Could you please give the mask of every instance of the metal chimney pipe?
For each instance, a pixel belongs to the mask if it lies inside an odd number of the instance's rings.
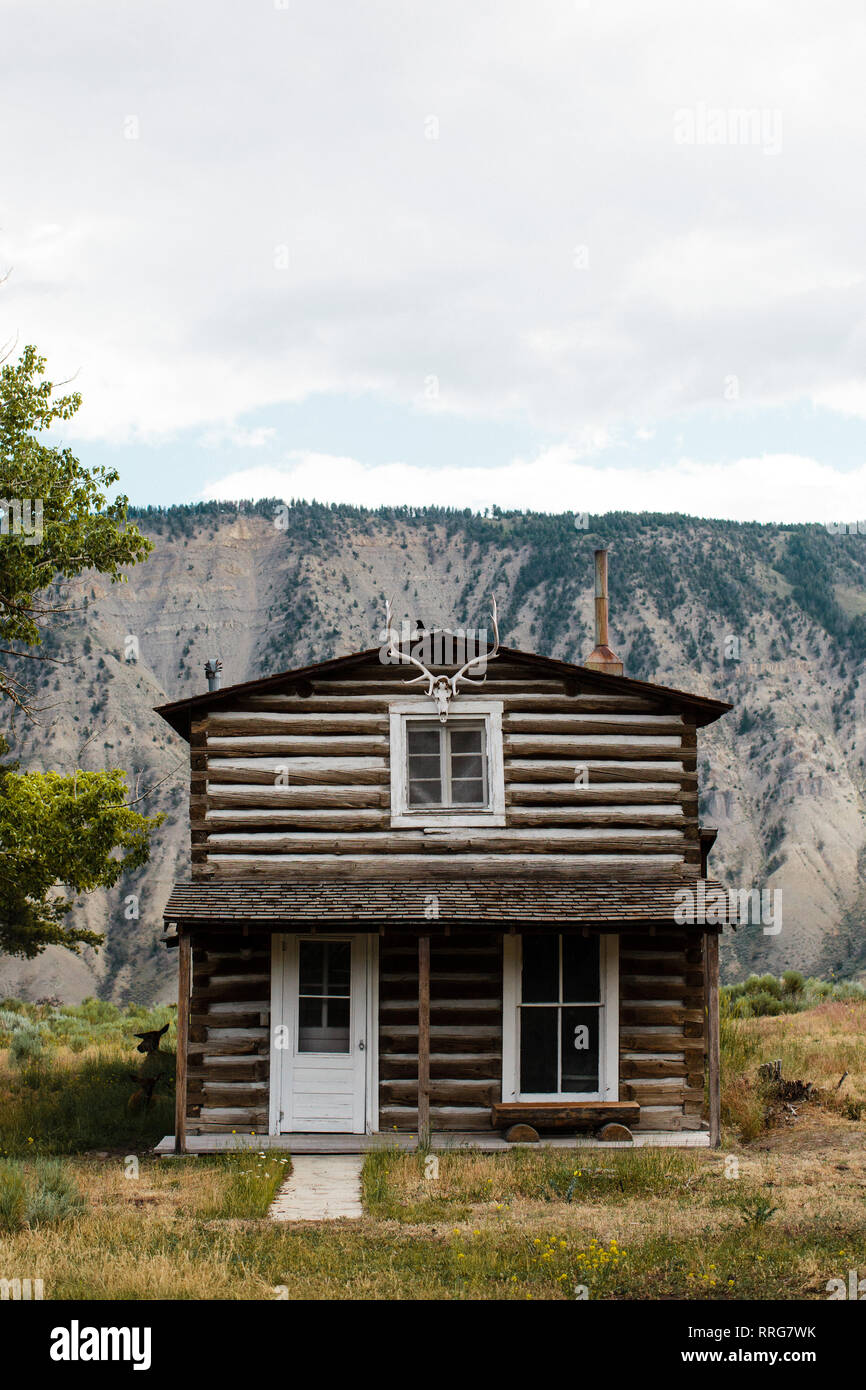
[[[594,550],[595,591],[594,603],[595,615],[595,648],[585,664],[589,668],[613,675],[623,675],[623,664],[609,647],[608,552],[606,548]]]
[[[608,586],[608,553],[606,549],[596,549],[594,553],[595,585],[595,639],[597,647],[608,647],[608,623],[609,609]]]
[[[216,658],[207,661],[205,664],[205,672],[208,682],[208,691],[218,691],[221,686],[221,679],[222,663],[220,659]]]

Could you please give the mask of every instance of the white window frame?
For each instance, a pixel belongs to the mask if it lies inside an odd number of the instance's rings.
[[[506,825],[502,725],[503,701],[464,699],[449,713],[448,724],[455,726],[466,720],[483,721],[485,732],[488,807],[473,811],[425,806],[410,807],[408,801],[408,747],[407,730],[410,722],[438,721],[438,708],[433,700],[422,697],[411,700],[389,703],[390,748],[391,825],[398,828],[441,829],[468,827],[498,827]]]
[[[502,1101],[619,1101],[619,936],[614,933],[600,933],[600,980],[601,992],[599,1036],[599,1061],[600,1089],[594,1092],[524,1093],[520,1091],[520,1043],[519,1039],[522,961],[522,936],[518,933],[505,935],[503,943],[503,1050]]]

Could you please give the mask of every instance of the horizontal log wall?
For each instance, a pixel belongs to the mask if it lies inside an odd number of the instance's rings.
[[[432,1130],[490,1130],[490,1106],[501,1097],[502,1051],[502,935],[461,931],[458,935],[432,936],[430,946],[430,1122]],[[379,1094],[381,1131],[417,1131],[418,1021],[418,937],[388,933],[380,942]]]
[[[702,934],[675,931],[620,936],[620,1098],[637,1100],[642,1108],[638,1130],[695,1130],[701,1127],[704,1102],[705,1023]]]
[[[262,931],[225,930],[193,934],[192,945],[193,984],[190,1006],[189,1077],[187,1112],[189,1134],[217,1132],[267,1133],[270,1042],[270,935]]]
[[[637,1130],[676,1132],[701,1129],[704,1100],[705,1027],[704,1016],[702,936],[674,930],[667,934],[620,936],[620,1100],[636,1100],[642,1108]],[[502,935],[461,933],[431,938],[431,1127],[435,1130],[490,1130],[490,1105],[502,1097]],[[417,1125],[417,938],[387,935],[380,944],[380,1128],[414,1131]]]
[[[424,697],[391,669],[374,662],[337,679],[313,681],[299,694],[287,677],[285,693],[247,698],[192,725],[191,824],[194,877],[277,878],[353,877],[398,878],[559,875],[644,879],[658,875],[697,877],[699,862],[695,728],[661,699],[591,694],[558,679],[528,678],[528,668],[492,662],[487,682],[472,695],[502,700],[506,826],[431,830],[390,827],[389,701],[416,698],[425,709]],[[587,767],[588,784],[575,786],[576,766]],[[469,693],[452,707],[471,713]]]
[[[624,935],[620,939],[620,1099],[640,1102],[640,1130],[692,1131],[701,1127],[704,1096],[705,1041],[702,936],[681,931]],[[270,937],[267,932],[225,929],[193,934],[193,983],[190,1010],[188,1133],[268,1132]],[[431,1125],[434,1130],[489,1131],[491,1106],[502,1097],[502,935],[464,931],[431,937]],[[388,932],[380,941],[379,1092],[381,1132],[417,1130],[418,952],[416,936]]]

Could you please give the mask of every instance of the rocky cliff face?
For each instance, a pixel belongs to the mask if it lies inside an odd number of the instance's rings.
[[[173,879],[188,874],[186,747],[152,711],[154,705],[206,689],[203,666],[208,656],[222,657],[225,684],[377,644],[386,594],[394,596],[396,610],[433,624],[483,624],[495,591],[506,643],[579,662],[590,651],[592,549],[602,541],[610,546],[612,643],[630,675],[730,699],[737,708],[701,736],[702,818],[720,827],[711,867],[730,887],[782,889],[782,929],[774,935],[752,925],[725,942],[723,961],[729,978],[752,968],[850,975],[866,968],[866,535],[831,535],[817,527],[773,527],[616,513],[576,528],[575,518],[395,511],[260,504],[239,510],[211,505],[140,514],[137,521],[156,543],[152,558],[116,586],[89,575],[70,593],[77,610],[49,636],[45,653],[61,661],[42,670],[36,727],[15,718],[8,733],[13,753],[25,768],[123,766],[147,809],[166,812],[150,863],[111,894],[94,894],[75,909],[108,938],[100,953],[51,950],[32,963],[0,958],[0,995],[165,999],[171,996],[172,959],[160,944],[161,913]]]

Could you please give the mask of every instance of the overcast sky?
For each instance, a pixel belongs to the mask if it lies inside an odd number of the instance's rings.
[[[428,0],[28,0],[4,0],[0,116],[5,135],[0,197],[0,337],[39,345],[55,378],[74,375],[86,402],[68,438],[87,462],[116,464],[132,501],[161,503],[241,495],[590,511],[650,508],[747,519],[819,521],[866,517],[866,243],[864,217],[866,18],[861,0],[680,0]]]

